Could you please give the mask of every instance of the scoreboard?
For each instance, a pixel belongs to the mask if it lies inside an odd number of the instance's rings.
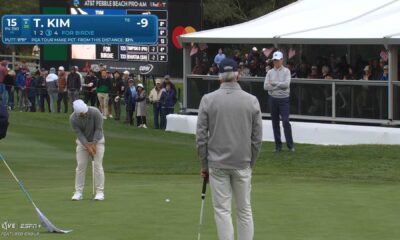
[[[154,10],[150,13],[158,17],[158,43],[151,45],[134,45],[120,46],[120,59],[127,60],[138,60],[154,62],[168,62],[168,27],[167,29],[168,17],[167,19],[168,12],[165,10]],[[128,10],[128,14],[141,14],[148,13],[147,11],[137,10]]]
[[[168,68],[169,62],[168,55],[169,43],[168,0],[158,1],[147,0],[145,1],[121,0],[71,0],[72,6],[70,10],[72,15],[85,15],[116,16],[120,15],[124,16],[135,15],[153,15],[157,17],[158,30],[157,31],[157,42],[149,44],[148,43],[140,44],[122,44],[116,45],[112,44],[84,45],[71,45],[71,60],[74,65],[90,67],[97,64],[102,63],[108,67],[111,71],[116,70],[128,70],[136,74],[148,74],[161,76],[168,73]],[[115,28],[125,29],[119,25],[114,25]],[[114,29],[105,29],[105,31],[111,31]]]
[[[156,16],[152,15],[107,16],[89,15],[75,15],[71,16],[65,15],[4,15],[2,18],[2,33],[3,31],[2,41],[6,44],[70,44],[74,43],[89,44],[113,43],[118,44],[129,44],[133,43],[140,44],[155,44],[158,40],[158,21]],[[116,28],[113,26],[121,26]]]
[[[146,16],[151,15],[157,18],[157,29],[155,42],[119,42],[113,41],[106,43],[89,43],[47,44],[41,46],[40,57],[41,66],[47,68],[58,66],[77,66],[83,71],[102,63],[112,70],[117,70],[121,71],[128,70],[132,73],[159,76],[170,75],[174,77],[182,77],[183,67],[182,47],[177,42],[177,37],[185,32],[202,31],[203,12],[202,7],[202,0],[56,0],[39,0],[41,17],[47,15],[86,16],[116,16],[120,17],[127,16]],[[125,25],[113,23],[111,27],[92,20],[93,25],[99,25],[97,31],[104,31],[104,34],[108,34],[112,31],[123,31],[114,36],[116,40],[125,34],[132,34],[131,38],[135,36]]]

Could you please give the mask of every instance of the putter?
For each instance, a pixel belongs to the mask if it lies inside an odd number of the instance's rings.
[[[94,158],[92,155],[92,197],[94,200],[95,194],[95,179],[94,172],[95,174],[94,167]]]
[[[202,239],[201,238],[201,233],[203,221],[203,213],[205,202],[206,191],[206,187],[208,182],[208,174],[204,177],[203,181],[201,197],[202,203],[201,202],[200,216],[198,232],[198,240]]]
[[[0,153],[0,158],[3,162],[13,177],[16,181],[28,200],[33,206],[35,210],[39,217],[41,224],[51,233],[65,233],[65,234],[70,232],[73,230],[63,230],[58,228],[53,224],[50,221],[40,210],[37,206],[32,199],[30,195],[25,188],[22,183],[16,176],[9,166],[6,161]]]

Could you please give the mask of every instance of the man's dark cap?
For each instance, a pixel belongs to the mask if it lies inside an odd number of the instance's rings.
[[[222,60],[219,65],[219,71],[220,73],[229,72],[236,72],[238,71],[238,67],[237,62],[230,58],[226,58]]]

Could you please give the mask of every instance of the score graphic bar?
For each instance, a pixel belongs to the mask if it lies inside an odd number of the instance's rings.
[[[2,18],[2,40],[4,44],[155,44],[158,40],[158,18],[154,15],[134,15],[118,16],[96,15],[4,15]]]

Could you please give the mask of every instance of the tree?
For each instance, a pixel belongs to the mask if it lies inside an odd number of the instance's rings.
[[[40,12],[39,5],[39,0],[29,0],[23,1],[19,0],[21,1],[8,1],[8,3],[2,3],[1,5],[0,12],[0,16],[7,14],[37,14]]]
[[[255,0],[204,0],[203,4],[204,12],[205,28],[211,28],[230,25],[239,23],[247,21],[264,15],[270,12],[287,5],[296,1],[297,0],[265,0],[261,1]]]
[[[39,0],[29,0],[21,1],[23,0],[20,0],[16,1],[3,1],[8,3],[2,3],[0,9],[0,16],[2,16],[8,14],[36,14],[40,13],[39,2]],[[22,55],[30,55],[31,47],[30,45],[11,45],[14,51],[18,53],[22,53]],[[1,17],[0,19],[0,26],[1,24]]]

